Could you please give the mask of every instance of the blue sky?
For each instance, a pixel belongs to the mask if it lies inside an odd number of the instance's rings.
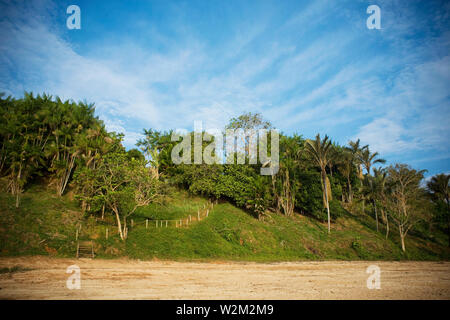
[[[109,129],[125,133],[124,143],[129,149],[141,135],[142,128],[165,130],[172,128],[192,128],[195,120],[202,120],[205,127],[223,127],[229,118],[248,111],[259,112],[276,127],[287,134],[296,132],[312,138],[316,133],[327,134],[340,144],[359,138],[391,163],[406,162],[414,167],[429,170],[428,175],[450,171],[449,125],[450,121],[450,4],[445,1],[266,1],[259,0],[218,1],[70,1],[0,1],[0,91],[19,97],[26,91],[45,92],[67,99],[82,100],[95,103],[97,113]],[[66,8],[73,3],[81,8],[81,30],[68,30],[66,26]],[[368,30],[366,8],[373,3],[381,7],[381,30]]]

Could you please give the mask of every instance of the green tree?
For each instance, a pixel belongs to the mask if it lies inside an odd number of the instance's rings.
[[[374,169],[374,176],[367,173],[364,180],[363,191],[365,199],[369,200],[372,205],[376,222],[376,229],[378,233],[379,227],[378,210],[377,209],[379,201],[382,199],[384,193],[384,189],[386,181],[386,177],[387,173],[382,169]]]
[[[135,148],[133,148],[127,151],[127,156],[129,160],[134,159],[140,161],[144,161],[145,159],[144,155],[137,149]]]
[[[138,207],[147,205],[160,200],[162,196],[162,190],[160,182],[153,177],[143,161],[133,159],[129,160],[126,153],[118,151],[109,153],[102,158],[95,170],[84,168],[76,177],[76,184],[89,187],[82,190],[77,196],[87,202],[95,202],[101,199],[114,214],[116,218],[119,233],[122,240],[126,239],[128,234],[127,221],[128,217],[133,214]]]
[[[346,202],[351,203],[353,198],[352,185],[352,183],[351,178],[354,167],[354,163],[353,156],[348,150],[344,150],[340,155],[340,157],[337,162],[338,169],[346,179],[346,191],[347,189]]]
[[[401,243],[402,251],[406,252],[405,243],[405,239],[408,233],[411,229],[420,219],[420,211],[416,205],[417,202],[421,193],[420,183],[423,178],[424,170],[418,171],[405,164],[397,164],[394,166],[390,166],[387,168],[388,172],[388,177],[391,184],[391,189],[389,202],[389,206],[391,210],[391,216],[398,227]]]
[[[365,148],[360,151],[357,155],[361,164],[363,165],[366,170],[366,174],[371,174],[371,170],[370,170],[373,165],[379,163],[383,163],[383,165],[386,161],[385,159],[377,158],[379,156],[378,152],[372,153],[370,151],[368,146],[365,147]]]
[[[329,159],[329,151],[332,145],[327,135],[321,141],[320,134],[317,134],[315,140],[306,140],[306,149],[312,156],[317,166],[320,168],[323,187],[323,192],[325,199],[326,206],[328,219],[328,233],[330,233],[330,218],[329,199],[329,195],[331,194],[328,179],[326,169]]]
[[[349,141],[348,145],[350,145],[344,149],[350,154],[348,161],[349,159],[351,166],[355,168],[356,170],[357,176],[360,182],[360,188],[362,185],[363,176],[362,173],[362,165],[360,161],[360,155],[363,150],[368,147],[368,145],[362,146],[361,147],[360,139],[355,140],[357,141]],[[350,179],[347,181],[350,183],[348,189],[350,190],[349,193],[349,203],[353,203],[353,193]]]
[[[445,214],[446,218],[443,218],[446,220],[447,224],[448,246],[450,247],[450,189],[449,185],[450,181],[450,175],[442,173],[434,176],[427,182],[427,188],[432,197],[433,200],[439,204],[439,202],[443,202],[446,207]]]
[[[300,169],[299,165],[301,152],[303,149],[303,139],[297,135],[290,137],[284,135],[280,135],[279,149],[280,155],[279,171],[276,175],[272,175],[272,188],[276,204],[277,212],[281,209],[285,215],[290,216],[294,213],[296,194],[299,191],[300,183],[297,173]]]

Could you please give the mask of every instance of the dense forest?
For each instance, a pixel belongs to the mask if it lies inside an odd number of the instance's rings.
[[[449,174],[435,175],[425,182],[424,177],[425,170],[418,170],[401,163],[384,166],[386,160],[358,140],[342,145],[335,143],[326,135],[308,139],[299,134],[289,135],[279,133],[279,171],[272,176],[260,175],[261,164],[174,164],[171,158],[172,150],[179,141],[171,141],[172,131],[143,130],[144,138],[138,141],[137,148],[127,151],[122,144],[123,134],[107,131],[104,124],[95,114],[94,105],[83,102],[65,101],[44,94],[35,96],[27,92],[22,99],[0,96],[0,178],[2,190],[15,196],[15,208],[20,208],[21,196],[30,184],[38,182],[45,184],[60,196],[73,189],[81,210],[88,216],[114,216],[121,240],[127,240],[129,220],[138,208],[162,201],[173,186],[213,200],[228,201],[260,220],[264,220],[269,213],[276,212],[287,216],[306,215],[327,223],[329,232],[333,233],[333,221],[347,213],[372,216],[376,221],[376,232],[382,232],[388,240],[391,231],[400,235],[402,251],[406,250],[405,239],[412,231],[432,237],[434,231],[450,232]],[[231,120],[225,129],[269,129],[273,126],[259,114],[247,113]],[[203,149],[208,146],[209,142],[203,142]]]

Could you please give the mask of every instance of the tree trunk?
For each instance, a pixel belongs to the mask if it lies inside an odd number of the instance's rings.
[[[21,190],[20,183],[21,176],[22,170],[22,164],[20,164],[19,168],[19,172],[17,176],[16,185],[15,189],[16,188],[15,192],[16,194],[16,198],[15,207],[18,208],[19,208],[19,198]]]
[[[327,210],[328,220],[328,232],[330,235],[330,214],[328,198],[328,193],[326,179],[326,174],[322,173],[324,184],[325,197]]]
[[[123,230],[124,230],[123,234],[124,238],[123,240],[124,240],[128,237],[127,236],[128,231],[127,224],[126,216],[124,216],[123,221]]]
[[[117,221],[118,226],[118,230],[120,235],[121,240],[125,240],[122,230],[122,226],[120,220],[120,219],[117,209],[113,208],[113,210],[115,213]]]
[[[388,239],[389,231],[390,231],[389,228],[389,222],[388,215],[386,212],[386,240]]]
[[[349,199],[348,199],[350,204],[351,204],[353,199],[352,188],[350,178],[348,177],[347,179],[348,183]]]
[[[19,194],[17,191],[16,196],[15,207],[18,208],[19,208]]]
[[[406,251],[405,248],[405,244],[404,240],[405,236],[403,233],[403,228],[399,227],[399,231],[401,240],[402,251],[404,252]]]
[[[285,215],[290,216],[293,214],[294,206],[294,201],[289,180],[289,172],[286,168],[285,175],[285,180],[283,184],[283,191],[282,204],[283,210]]]
[[[377,202],[373,201],[374,208],[376,221],[376,229],[378,233],[379,230],[378,217],[377,212],[376,203]]]
[[[280,213],[280,198],[276,189],[276,183],[275,179],[276,175],[272,175],[272,186],[273,190],[274,198],[276,205],[276,212],[279,213]]]
[[[72,155],[68,164],[68,166],[64,171],[64,173],[62,177],[61,178],[60,186],[58,191],[58,195],[61,196],[62,196],[64,192],[73,169],[76,156]]]

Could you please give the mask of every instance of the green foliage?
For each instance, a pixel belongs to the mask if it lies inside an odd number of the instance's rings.
[[[77,198],[81,200],[83,207],[88,206],[97,209],[99,204],[108,208],[115,214],[121,237],[124,241],[127,233],[127,217],[134,213],[137,208],[159,200],[162,194],[161,182],[152,175],[149,169],[144,166],[145,162],[134,158],[130,160],[127,153],[122,150],[106,154],[95,169],[91,169],[84,167],[77,172],[75,176],[74,183],[78,186],[77,191]],[[121,219],[123,219],[123,224],[121,225]]]
[[[49,95],[35,96],[31,93],[26,93],[23,99],[0,98],[0,176],[6,176],[8,180],[8,190],[16,196],[16,206],[19,206],[19,196],[30,181],[37,177],[47,177],[50,186],[55,188],[58,195],[63,195],[75,167],[82,166],[93,167],[101,155],[107,151],[113,137],[107,133],[102,122],[94,116],[94,106],[83,102],[61,101],[58,97],[54,99]]]
[[[145,229],[145,218],[158,219],[185,218],[190,214],[194,213],[206,203],[206,199],[190,196],[186,191],[171,190],[171,197],[161,204],[154,203],[139,209],[133,217],[135,224],[134,228],[130,228],[127,241],[122,243],[117,232],[117,226],[112,216],[106,216],[105,220],[83,217],[77,209],[76,201],[70,200],[69,196],[57,197],[40,185],[31,185],[29,191],[24,193],[22,205],[18,210],[14,208],[14,199],[10,194],[0,193],[0,206],[2,210],[0,217],[0,256],[23,255],[49,255],[74,258],[76,249],[75,230],[78,225],[82,225],[80,238],[93,240],[97,258],[115,258],[123,256],[135,259],[213,260],[276,261],[325,260],[333,259],[344,260],[433,260],[449,258],[445,234],[438,232],[436,242],[425,242],[422,238],[412,234],[408,241],[408,256],[403,254],[399,248],[399,239],[397,234],[387,240],[364,223],[359,222],[349,215],[339,218],[335,223],[336,229],[328,236],[326,232],[326,225],[313,218],[296,216],[290,217],[280,214],[271,213],[262,221],[255,219],[246,212],[226,202],[216,204],[207,218],[183,228],[156,228],[149,222],[149,228]],[[106,227],[109,229],[109,239],[105,238]]]
[[[127,151],[127,156],[128,160],[132,160],[132,159],[143,162],[145,159],[144,155],[138,150],[139,149],[134,148]]]
[[[225,129],[241,129],[245,130],[252,129],[270,129],[272,126],[270,122],[263,119],[261,113],[253,113],[249,112],[241,115],[236,118],[231,118]]]
[[[448,244],[450,248],[450,174],[438,174],[430,179],[427,185],[428,192],[430,197],[433,201],[434,205],[432,217],[433,222],[442,230],[447,229],[447,235],[449,236],[449,240]]]
[[[366,249],[362,243],[360,237],[358,236],[352,241],[351,248],[354,249],[357,254],[360,258],[365,260],[369,258],[370,256],[370,254]]]
[[[349,142],[349,146],[340,146],[331,142],[327,135],[323,140],[318,133],[315,140],[306,140],[300,135],[280,135],[279,171],[272,176],[261,176],[261,166],[271,166],[270,161],[263,164],[227,164],[175,165],[170,157],[177,141],[171,141],[172,131],[144,130],[144,138],[138,141],[137,148],[126,151],[122,144],[123,134],[107,132],[103,123],[94,114],[94,105],[83,102],[65,101],[47,95],[37,96],[27,92],[22,99],[0,96],[0,177],[3,189],[13,195],[16,209],[21,204],[24,212],[31,212],[27,190],[36,182],[47,185],[59,197],[63,197],[69,188],[75,193],[75,199],[87,219],[114,217],[122,238],[126,238],[128,216],[135,213],[137,220],[162,216],[183,218],[185,205],[168,209],[162,204],[162,195],[167,194],[167,189],[182,188],[194,196],[230,202],[239,208],[227,207],[231,212],[235,212],[240,223],[247,223],[256,228],[248,234],[232,218],[213,226],[214,233],[205,230],[205,225],[198,224],[200,235],[191,234],[187,231],[170,231],[166,241],[176,241],[170,237],[181,236],[187,241],[212,241],[213,247],[202,249],[196,248],[191,256],[213,255],[219,244],[224,246],[224,256],[232,253],[240,257],[259,251],[253,241],[243,241],[243,234],[256,241],[265,234],[259,228],[267,228],[265,220],[288,223],[270,212],[282,213],[295,220],[297,213],[314,218],[303,231],[314,234],[315,240],[324,239],[322,222],[329,218],[337,225],[351,216],[372,226],[372,218],[365,215],[372,210],[376,218],[381,211],[383,224],[395,222],[403,241],[408,231],[424,239],[441,240],[439,231],[450,230],[449,175],[434,176],[427,185],[428,195],[420,185],[424,173],[404,165],[394,165],[386,169],[371,169],[374,164],[382,164],[386,161],[380,158],[377,152],[372,153],[367,146],[361,146],[359,140]],[[321,255],[305,247],[299,247],[283,236],[282,231],[274,227],[269,232],[278,236],[283,250],[270,251],[280,243],[258,243],[267,247],[264,256],[273,252],[289,257]],[[259,114],[246,113],[230,120],[225,129],[269,129],[273,126]],[[371,258],[370,247],[361,239],[362,246],[356,243],[351,253],[343,249],[342,256],[349,257],[357,250],[360,257]],[[33,239],[31,245],[17,252],[43,252]],[[300,227],[289,225],[292,238],[302,239]],[[122,252],[131,248],[106,241],[105,244]],[[12,232],[14,240],[8,239],[8,243],[20,242],[20,233]],[[248,137],[243,140],[247,145],[240,154],[247,160]],[[149,236],[135,233],[133,237],[148,240]],[[60,249],[64,251],[68,245],[60,238]],[[57,213],[53,213],[45,219],[56,220]],[[205,141],[201,144],[203,149],[210,143]],[[256,225],[258,217],[263,225]],[[294,253],[285,248],[295,248]],[[241,218],[244,211],[247,218]]]
[[[346,209],[344,208],[343,207],[340,201],[336,200],[331,200],[330,203],[330,207],[331,217],[332,221],[336,221],[339,218],[346,216],[348,213]]]
[[[313,171],[308,171],[299,173],[298,178],[300,182],[300,186],[299,190],[296,194],[296,206],[299,211],[305,214],[308,214],[322,220],[323,218],[322,214],[324,209],[322,197],[322,189],[320,181],[320,173],[315,170]]]

